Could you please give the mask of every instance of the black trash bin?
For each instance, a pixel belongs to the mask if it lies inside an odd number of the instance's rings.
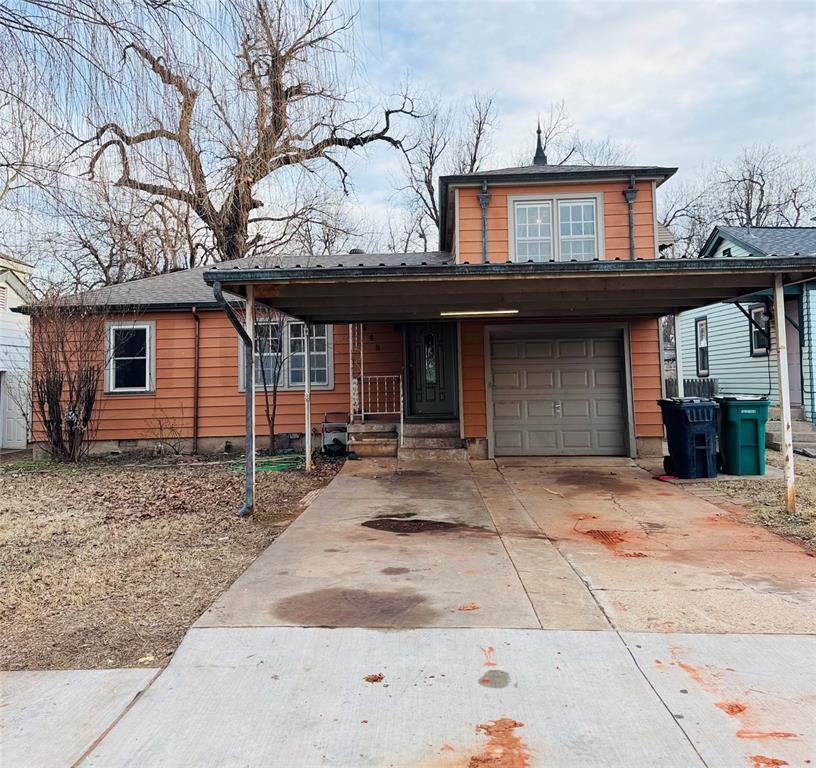
[[[673,398],[659,400],[664,425],[666,429],[669,454],[664,460],[664,468],[667,473],[683,479],[700,478],[712,478],[717,476],[717,411],[719,406],[715,401],[705,398]]]

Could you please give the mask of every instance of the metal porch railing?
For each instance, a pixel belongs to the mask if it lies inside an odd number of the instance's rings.
[[[375,375],[369,376],[363,375],[352,379],[352,422],[358,417],[362,423],[367,417],[376,416],[399,416],[399,433],[401,446],[403,438],[404,414],[403,384],[401,375]]]

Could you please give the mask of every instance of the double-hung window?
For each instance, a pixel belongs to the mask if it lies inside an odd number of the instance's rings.
[[[765,305],[759,305],[750,308],[749,312],[752,322],[750,322],[750,348],[751,356],[767,356],[769,351],[770,331],[770,323],[767,311]]]
[[[598,197],[569,197],[553,196],[552,198],[536,199],[521,198],[512,200],[511,208],[511,259],[518,262],[531,261],[539,262],[550,261],[588,261],[601,257],[602,245],[599,239],[600,222],[599,211],[600,205]]]
[[[108,391],[116,393],[129,393],[148,392],[152,390],[152,329],[150,323],[142,324],[111,324],[108,329],[109,336],[108,343],[109,356],[108,373]]]
[[[549,201],[538,203],[516,203],[516,218],[515,233],[517,261],[549,261],[552,257],[552,205]]]
[[[696,361],[697,375],[701,377],[709,376],[709,348],[708,327],[706,318],[698,318],[695,323],[696,335]]]
[[[275,319],[268,321],[256,321],[256,366],[255,371],[256,389],[262,389],[265,381],[267,388],[292,389],[303,388],[305,381],[305,325],[301,322]],[[324,324],[313,324],[310,340],[311,385],[321,387],[331,386],[331,326]]]

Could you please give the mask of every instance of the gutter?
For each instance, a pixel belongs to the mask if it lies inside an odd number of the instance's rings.
[[[254,445],[254,344],[234,309],[224,296],[221,283],[217,281],[212,284],[214,296],[235,329],[244,345],[244,364],[246,435],[246,445],[245,500],[243,506],[235,513],[240,517],[250,516],[254,510],[254,496],[255,474]]]
[[[720,259],[681,259],[657,258],[626,260],[598,260],[583,262],[524,262],[430,265],[404,267],[391,265],[363,267],[322,267],[318,265],[308,268],[214,269],[204,273],[204,281],[211,285],[233,283],[249,284],[263,282],[281,283],[311,281],[341,281],[357,279],[414,278],[449,278],[546,277],[551,275],[636,274],[647,275],[657,273],[737,274],[742,273],[805,273],[816,269],[816,256],[795,257],[773,256]]]

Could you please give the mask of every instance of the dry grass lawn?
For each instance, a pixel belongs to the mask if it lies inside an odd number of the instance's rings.
[[[242,499],[243,475],[222,464],[180,463],[140,466],[95,462],[76,467],[34,465],[30,463],[0,466],[0,668],[13,670],[165,665],[191,623],[301,511],[300,500],[309,492],[328,483],[340,463],[320,462],[312,476],[300,471],[259,473],[258,508],[252,519],[238,519],[234,514]]]
[[[740,479],[718,480],[708,483],[713,489],[725,494],[735,502],[751,511],[753,520],[778,534],[795,541],[805,547],[816,550],[816,460],[796,455],[794,461],[797,483],[797,513],[791,516],[784,507],[784,479]],[[769,466],[782,467],[782,457],[778,451],[766,451],[766,462]]]

